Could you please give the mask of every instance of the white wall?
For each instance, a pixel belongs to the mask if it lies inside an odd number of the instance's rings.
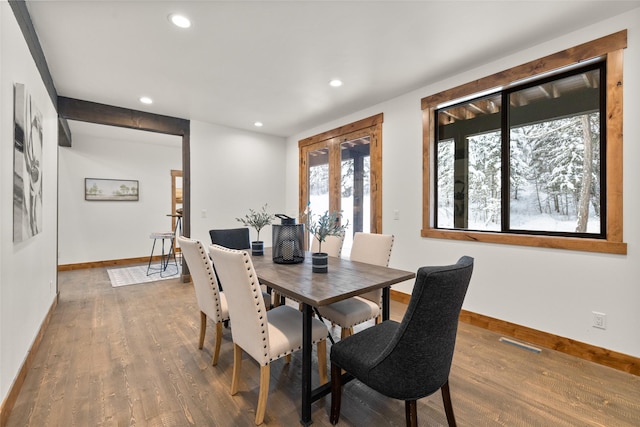
[[[285,206],[285,139],[191,120],[191,237],[203,241],[206,245],[210,244],[209,230],[215,228],[234,228],[244,226],[234,218],[243,216],[251,209],[260,209],[266,202],[270,213],[282,213]],[[265,242],[265,246],[271,246],[271,227],[265,227],[260,234],[260,238]],[[251,228],[251,239],[256,239],[256,232]]]
[[[84,133],[72,131],[72,147],[61,147],[59,151],[59,265],[149,256],[153,242],[149,237],[151,232],[171,230],[171,218],[166,215],[171,213],[171,170],[182,170],[181,152],[182,138],[177,136],[161,135],[150,132],[96,125],[83,125],[82,129],[91,131]],[[84,196],[84,178],[139,180],[139,201],[85,201]]]
[[[56,292],[57,162],[57,114],[40,77],[8,3],[0,0],[0,174],[2,178],[0,185],[0,400],[4,400],[21,367],[46,315],[54,300]],[[43,116],[43,130],[44,138],[41,170],[43,183],[43,225],[42,232],[23,242],[13,244],[13,83],[23,83]]]
[[[462,254],[476,257],[476,267],[465,309],[640,357],[640,251],[640,224],[634,220],[640,210],[640,170],[635,163],[640,157],[640,122],[636,118],[640,110],[640,83],[636,77],[640,74],[640,10],[632,12],[509,56],[480,68],[463,72],[448,79],[294,136],[288,140],[199,122],[191,122],[192,208],[192,236],[208,242],[208,229],[215,227],[234,227],[240,225],[234,218],[267,202],[273,212],[283,212],[295,216],[298,211],[298,140],[383,111],[383,231],[397,236],[391,265],[411,270],[429,264],[452,263]],[[625,50],[624,196],[625,240],[630,247],[625,256],[420,238],[422,149],[420,98],[563,49],[624,29],[629,29],[629,48]],[[56,114],[6,0],[0,0],[0,141],[0,246],[0,400],[4,400],[55,297],[56,292],[57,162],[58,158]],[[44,116],[43,191],[44,224],[42,234],[15,245],[12,240],[12,184],[13,96],[14,82],[24,83]],[[590,327],[592,309],[608,315],[608,329],[603,331]],[[75,184],[82,195],[82,181],[70,184],[61,178],[61,199],[69,200]],[[61,248],[61,262],[80,262],[74,247]],[[146,229],[142,234],[142,256],[148,252],[149,243]],[[271,241],[270,229],[261,236],[268,246]],[[169,206],[154,207],[161,217]],[[61,153],[61,165],[74,155]],[[115,257],[122,258],[127,245],[123,244]],[[397,289],[409,292],[411,284],[402,284]],[[393,220],[392,211],[400,211],[400,220]],[[125,172],[113,166],[104,172]],[[83,147],[83,142],[75,140],[75,148]],[[91,176],[104,169],[90,169]],[[141,183],[141,197],[148,185]]]
[[[634,356],[640,357],[640,255],[637,248],[640,243],[640,223],[637,219],[640,208],[640,169],[637,165],[640,154],[640,121],[636,119],[640,112],[640,27],[640,8],[636,10],[509,56],[474,70],[464,71],[445,80],[288,138],[287,149],[287,211],[296,212],[298,207],[298,140],[379,113],[383,112],[383,232],[396,235],[391,266],[413,270],[424,265],[451,264],[463,255],[474,256],[476,261],[474,273],[464,309]],[[628,255],[616,255],[527,247],[420,238],[422,211],[422,128],[420,102],[421,98],[615,32],[628,28],[628,46],[624,54],[624,238],[628,245]],[[599,330],[591,326],[591,311],[604,312],[607,316],[607,330]],[[394,288],[410,294],[412,283],[402,283]],[[400,220],[393,220],[393,210],[399,210]],[[425,61],[437,60],[425,52]]]

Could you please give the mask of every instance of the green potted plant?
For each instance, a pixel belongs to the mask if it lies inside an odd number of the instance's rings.
[[[244,224],[245,226],[254,228],[257,233],[257,237],[255,241],[252,241],[252,255],[264,255],[264,242],[260,240],[259,234],[262,228],[272,223],[274,216],[267,212],[267,203],[259,210],[250,209],[248,214],[241,218],[236,218],[236,220]]]
[[[318,252],[312,254],[312,266],[313,272],[324,273],[328,273],[328,254],[322,251],[322,243],[330,236],[340,236],[344,234],[349,225],[347,220],[345,224],[341,224],[342,213],[337,211],[330,212],[326,211],[321,215],[315,217],[309,212],[307,219],[307,227],[309,231],[318,241]]]

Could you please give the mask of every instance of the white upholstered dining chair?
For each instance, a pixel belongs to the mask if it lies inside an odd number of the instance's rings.
[[[219,292],[218,285],[212,263],[206,250],[200,241],[182,236],[177,237],[183,255],[187,263],[195,290],[197,303],[200,310],[200,326],[199,349],[203,348],[207,322],[207,316],[213,321],[216,327],[216,336],[215,347],[213,353],[212,362],[213,366],[217,365],[220,350],[222,334],[222,326],[223,322],[228,321],[229,317],[226,298],[223,292]]]
[[[222,229],[212,229],[208,231],[211,239],[212,244],[222,246],[227,248],[241,250],[245,249],[250,250],[251,248],[251,244],[249,228],[245,227],[240,228]],[[271,293],[263,290],[262,293],[267,309],[271,308],[273,302]],[[216,275],[221,289],[224,289],[224,284]],[[214,266],[214,272],[216,267]]]
[[[335,257],[340,257],[344,241],[344,234],[338,236],[327,236],[322,244],[322,252],[326,253],[330,256]],[[311,235],[310,234],[311,242],[311,247],[310,252],[315,253],[319,251],[319,244],[318,239]]]
[[[235,285],[225,287],[229,310],[234,348],[234,363],[230,393],[237,394],[243,349],[260,365],[260,387],[255,422],[257,426],[264,421],[268,394],[271,362],[290,354],[302,348],[303,341],[302,332],[303,315],[300,311],[285,305],[266,310],[259,283],[251,258],[247,251],[230,249],[217,245],[211,245],[209,250],[221,281]],[[312,319],[311,340],[317,347],[320,383],[327,383],[326,339],[328,331],[326,325],[317,319]]]
[[[352,335],[354,326],[374,318],[378,324],[382,319],[382,290],[380,289],[318,308],[322,317],[341,327],[341,338]],[[394,235],[355,232],[350,256],[350,260],[382,266],[388,266],[394,241]]]

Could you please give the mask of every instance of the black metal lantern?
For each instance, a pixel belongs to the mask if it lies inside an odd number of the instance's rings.
[[[304,263],[304,241],[305,229],[304,224],[296,224],[296,219],[283,214],[276,214],[275,216],[281,219],[281,225],[273,224],[272,227],[273,249],[272,247],[273,260],[275,263],[286,264]]]

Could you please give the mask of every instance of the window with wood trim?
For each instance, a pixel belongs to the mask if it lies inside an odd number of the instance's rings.
[[[423,223],[422,236],[427,237],[477,241],[613,253],[627,253],[622,236],[622,51],[626,46],[626,31],[617,33],[423,99]]]
[[[299,202],[300,212],[310,209],[313,215],[321,214],[325,211],[341,211],[344,219],[350,221],[342,252],[347,254],[351,245],[353,234],[358,231],[380,233],[382,228],[382,196],[381,192],[382,186],[381,170],[382,166],[382,127],[383,115],[379,114],[299,141],[300,181],[300,197]]]

